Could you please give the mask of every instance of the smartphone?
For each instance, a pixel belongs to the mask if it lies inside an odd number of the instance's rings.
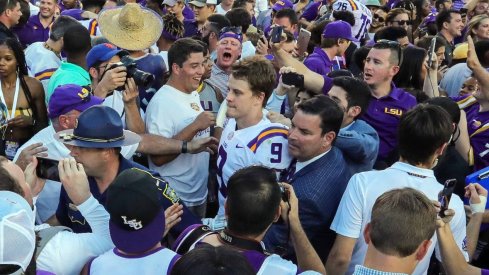
[[[287,73],[282,74],[282,83],[286,85],[292,85],[299,89],[303,88],[304,84],[304,77],[303,75],[291,72]]]
[[[441,209],[438,216],[443,217],[445,216],[444,211],[448,209],[448,206],[453,192],[456,185],[457,181],[456,179],[450,179],[445,182],[443,190],[439,193],[438,198],[439,203],[440,201]]]
[[[37,157],[38,163],[37,167],[36,168],[36,173],[39,178],[41,178],[60,182],[58,166],[59,161],[57,160],[45,158]]]
[[[270,33],[271,41],[274,43],[280,43],[282,38],[283,27],[281,26],[276,26],[272,28],[271,35]]]
[[[431,41],[430,46],[428,52],[428,66],[430,69],[433,63],[433,57],[435,54],[436,41],[436,37],[434,37]]]
[[[305,52],[307,51],[307,49],[311,36],[311,32],[308,31],[308,30],[301,28],[299,34],[297,41],[298,53],[299,57],[303,57]]]

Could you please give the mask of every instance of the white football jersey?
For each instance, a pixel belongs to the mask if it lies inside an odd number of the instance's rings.
[[[354,0],[336,0],[332,5],[332,11],[341,11],[345,10],[353,13],[355,18],[355,24],[352,28],[352,36],[359,40],[364,37],[364,35],[368,32],[370,25],[372,21],[372,16],[371,12],[365,5],[358,1]]]
[[[287,169],[292,159],[288,152],[288,140],[287,142],[288,131],[287,127],[281,124],[270,122],[264,114],[263,119],[256,125],[244,129],[236,130],[236,122],[234,118],[229,118],[225,123],[218,150],[218,159],[217,159],[219,190],[219,202],[220,206],[218,215],[224,215],[224,202],[227,195],[227,183],[230,177],[239,169],[254,165],[261,165],[269,168],[273,168],[278,174],[282,169]]]
[[[87,28],[90,34],[90,36],[102,36],[102,35],[99,29],[97,20],[95,19],[90,19],[88,20],[81,20],[77,22],[79,22],[86,28]]]
[[[48,49],[44,46],[44,42],[35,42],[28,46],[25,51],[25,57],[29,76],[33,77],[40,81],[43,85],[44,91],[47,91],[49,81],[54,72],[58,69],[62,62],[61,58],[52,51]]]

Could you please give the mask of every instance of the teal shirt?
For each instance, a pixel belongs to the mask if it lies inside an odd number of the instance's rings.
[[[67,62],[63,62],[59,68],[55,72],[50,79],[48,84],[48,88],[45,94],[46,96],[46,105],[48,105],[50,97],[53,93],[55,88],[61,85],[68,84],[74,84],[82,86],[86,86],[91,84],[89,73],[83,68],[75,64]]]

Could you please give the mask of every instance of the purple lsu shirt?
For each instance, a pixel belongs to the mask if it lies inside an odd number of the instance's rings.
[[[489,111],[479,112],[480,106],[472,95],[469,96],[453,97],[454,101],[456,101],[460,108],[466,112],[468,133],[470,138],[470,142],[473,152],[474,170],[477,171],[486,167],[489,166]]]
[[[46,41],[49,37],[50,26],[44,28],[40,21],[39,16],[41,15],[34,15],[29,18],[27,23],[23,26],[19,28],[13,28],[13,30],[17,35],[21,44],[25,47],[35,42],[42,42]],[[53,20],[54,22],[54,17]]]
[[[327,75],[332,69],[333,62],[331,61],[325,51],[320,47],[315,47],[313,53],[306,58],[303,63],[306,67],[315,72],[322,75]]]
[[[377,132],[380,139],[378,159],[384,160],[388,158],[393,151],[397,148],[397,129],[401,115],[411,109],[417,104],[416,99],[414,96],[400,88],[396,88],[394,84],[392,84],[390,94],[380,98],[376,98],[372,96],[368,108],[361,118],[374,128]]]

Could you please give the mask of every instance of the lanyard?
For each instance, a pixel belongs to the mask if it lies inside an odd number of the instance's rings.
[[[7,108],[6,112],[7,114],[7,121],[14,118],[15,116],[16,109],[18,100],[19,90],[19,79],[17,76],[15,89],[13,102],[11,112],[9,115],[8,108],[8,107],[6,103],[1,85],[1,80],[0,83],[0,97],[2,101],[2,102]]]

